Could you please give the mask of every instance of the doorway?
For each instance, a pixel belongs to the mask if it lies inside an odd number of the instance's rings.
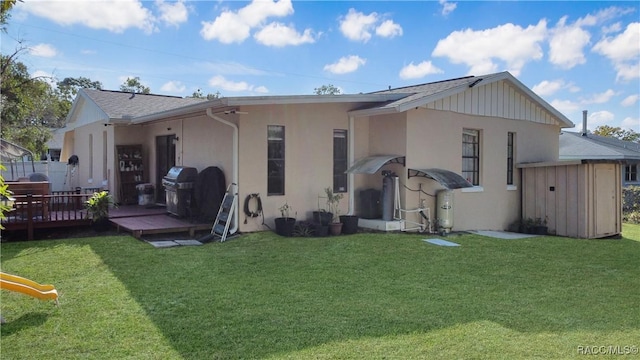
[[[156,197],[156,203],[162,204],[166,204],[166,199],[164,187],[162,185],[162,181],[164,177],[175,164],[176,152],[176,147],[175,143],[176,135],[171,135],[156,136]]]

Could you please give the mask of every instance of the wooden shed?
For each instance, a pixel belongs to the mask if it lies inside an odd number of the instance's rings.
[[[546,220],[549,233],[561,236],[580,238],[600,238],[618,236],[622,233],[622,196],[621,165],[620,161],[591,160],[558,161],[556,162],[520,164],[522,180],[522,218],[538,219]]]

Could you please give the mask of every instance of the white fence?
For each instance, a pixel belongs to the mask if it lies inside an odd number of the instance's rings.
[[[22,177],[28,177],[33,173],[40,173],[46,175],[51,183],[51,191],[61,191],[74,190],[78,182],[76,171],[72,166],[68,166],[67,162],[45,161],[38,161],[34,162],[35,172],[30,161],[14,163],[2,162],[5,169],[0,172],[5,181],[16,181]]]

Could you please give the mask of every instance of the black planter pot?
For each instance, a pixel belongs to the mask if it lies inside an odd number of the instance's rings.
[[[547,235],[548,230],[547,226],[536,226],[532,229],[534,230],[533,233],[539,235]]]
[[[109,219],[107,218],[102,218],[92,223],[92,228],[97,232],[104,232],[108,231],[111,225]]]
[[[340,222],[343,223],[342,234],[353,234],[357,233],[358,229],[358,221],[359,217],[355,215],[341,215],[340,218]]]
[[[331,221],[333,217],[333,214],[329,212],[323,211],[314,211],[313,214],[313,221],[322,225],[328,225]]]
[[[329,227],[328,225],[324,225],[319,223],[315,223],[314,226],[314,236],[319,237],[327,237],[329,234]]]
[[[291,237],[294,231],[296,220],[295,218],[285,218],[281,217],[275,219],[275,231],[278,235],[287,237]]]

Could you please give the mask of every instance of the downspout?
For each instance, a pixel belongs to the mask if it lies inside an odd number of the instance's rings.
[[[238,126],[235,124],[219,117],[212,112],[211,108],[207,108],[206,111],[207,116],[221,123],[233,128],[233,141],[232,145],[233,149],[232,158],[233,166],[232,177],[232,181],[236,186],[236,194],[234,194],[236,205],[234,210],[234,214],[232,222],[232,226],[229,230],[229,234],[235,234],[238,230],[239,209],[238,198],[238,171],[239,165],[238,150],[239,152],[238,143]]]
[[[354,152],[355,148],[354,139],[355,139],[354,128],[354,116],[349,116],[348,125],[348,162],[350,167],[354,162],[355,156]],[[354,181],[354,174],[349,172],[347,180],[347,188],[349,189],[348,210],[347,215],[354,215],[355,208],[354,203],[355,196]]]

